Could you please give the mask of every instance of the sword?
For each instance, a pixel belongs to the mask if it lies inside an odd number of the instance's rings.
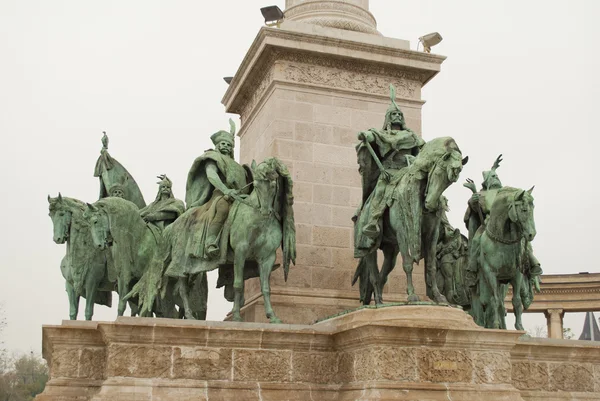
[[[366,138],[365,138],[364,142],[368,150],[375,162],[378,167],[379,168],[384,180],[389,181],[390,181],[391,177],[390,173],[386,171],[380,160],[370,144]]]

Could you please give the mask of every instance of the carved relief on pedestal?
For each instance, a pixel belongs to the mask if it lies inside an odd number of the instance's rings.
[[[396,68],[377,65],[340,58],[323,58],[313,54],[272,50],[261,64],[260,68],[256,68],[257,74],[249,80],[252,84],[245,86],[250,90],[241,96],[239,112],[243,120],[249,117],[270,86],[273,81],[297,83],[377,95],[387,96],[390,83],[395,86],[399,97],[411,99],[420,99],[420,90],[422,83],[426,78],[422,73],[404,70]]]

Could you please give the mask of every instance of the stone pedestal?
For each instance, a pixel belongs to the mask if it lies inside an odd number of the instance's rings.
[[[481,329],[462,310],[438,305],[405,305],[363,308],[313,325],[273,325],[257,323],[212,322],[122,317],[113,322],[64,322],[59,326],[44,326],[43,331],[43,354],[50,367],[50,380],[37,401],[251,401],[316,400],[329,401],[364,400],[516,400],[600,400],[600,344],[595,342],[540,339],[518,340],[522,332]]]
[[[358,289],[350,286],[357,262],[353,257],[351,219],[361,200],[360,177],[354,148],[359,131],[383,125],[385,112],[389,104],[389,85],[394,84],[397,89],[397,102],[404,112],[408,127],[421,133],[421,88],[439,72],[444,57],[410,50],[408,41],[383,37],[377,33],[375,20],[368,10],[368,0],[326,1],[287,0],[286,18],[279,28],[262,28],[234,77],[223,99],[227,112],[239,114],[243,124],[239,132],[241,162],[261,161],[268,156],[276,156],[285,162],[293,173],[297,238],[297,265],[291,269],[288,283],[284,283],[282,271],[273,273],[271,292],[273,305],[278,315],[289,323],[311,323],[317,319],[358,305]],[[266,321],[262,307],[258,280],[246,282],[246,307],[241,311],[247,321]],[[406,300],[403,269],[399,268],[391,274],[384,296],[386,301]],[[413,275],[419,294],[425,296],[423,268],[416,268]]]

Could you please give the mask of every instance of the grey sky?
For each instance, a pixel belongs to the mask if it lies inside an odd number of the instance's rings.
[[[194,158],[210,147],[209,134],[229,126],[220,100],[227,87],[221,77],[234,74],[263,21],[258,9],[269,1],[244,0],[200,1],[195,0],[161,1],[3,0],[0,4],[0,126],[3,147],[1,169],[5,176],[0,199],[4,224],[0,233],[2,260],[0,272],[0,301],[5,304],[9,325],[4,338],[9,349],[41,350],[41,324],[57,324],[69,314],[59,263],[66,250],[52,242],[52,224],[47,215],[47,194],[61,194],[92,202],[98,198],[98,182],[91,174],[101,146],[101,130],[109,132],[111,154],[126,166],[138,182],[147,201],[152,201],[157,189],[155,176],[166,172],[174,182],[175,195],[183,199],[186,174]],[[498,154],[504,153],[504,161],[498,172],[505,185],[530,188],[535,183],[537,237],[533,245],[546,273],[598,271],[595,259],[600,218],[596,212],[598,193],[596,170],[598,131],[592,124],[600,94],[599,60],[598,56],[600,1],[461,1],[431,0],[407,1],[371,0],[371,8],[383,35],[410,40],[414,50],[417,36],[438,30],[445,39],[433,52],[448,56],[441,73],[424,88],[423,138],[452,135],[470,160],[459,181],[471,176],[479,185],[482,170],[489,168]],[[448,190],[453,225],[463,228],[462,217],[469,191],[457,185]],[[221,319],[230,308],[215,289],[210,296],[209,319]],[[113,320],[116,308],[96,307],[95,320]],[[565,322],[579,335],[582,320],[568,315]],[[525,316],[526,327],[544,323],[544,318]],[[284,9],[284,0],[272,1]]]

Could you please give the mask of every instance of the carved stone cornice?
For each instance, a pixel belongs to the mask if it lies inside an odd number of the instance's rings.
[[[222,100],[227,112],[241,115],[243,120],[248,118],[262,97],[273,82],[290,82],[375,95],[388,95],[390,82],[397,87],[399,96],[408,99],[420,100],[420,88],[438,73],[445,57],[412,51],[388,46],[338,39],[325,36],[271,28],[262,28],[239,68]]]

